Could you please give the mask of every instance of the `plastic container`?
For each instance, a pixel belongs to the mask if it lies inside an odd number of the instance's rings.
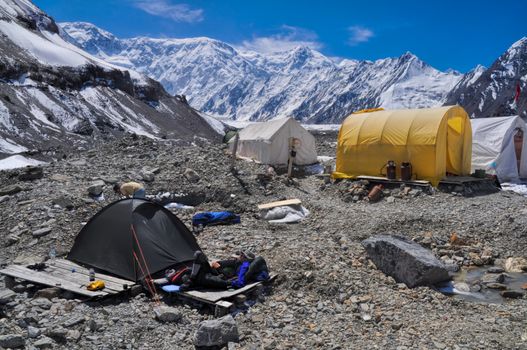
[[[90,268],[89,271],[89,278],[90,282],[95,281],[95,272],[93,268]]]
[[[407,162],[402,162],[401,167],[401,180],[404,181],[410,181],[412,177],[412,167],[411,163]]]
[[[395,161],[389,160],[386,166],[387,178],[392,180],[396,179],[396,165]]]

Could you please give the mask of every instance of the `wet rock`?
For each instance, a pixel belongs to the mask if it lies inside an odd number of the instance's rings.
[[[238,329],[234,319],[230,314],[221,318],[214,320],[208,320],[200,323],[196,332],[194,335],[194,345],[197,347],[225,346],[228,342],[239,342],[239,336]]]
[[[496,283],[492,282],[493,283],[487,283],[486,286],[487,288],[491,289],[506,290],[507,288],[508,287],[504,284],[500,283]]]
[[[496,266],[493,266],[491,267],[485,272],[490,273],[503,273],[504,271],[504,269],[500,267]]]
[[[505,290],[499,293],[505,298],[524,298],[522,297],[526,294],[525,293],[521,291],[511,290]]]
[[[503,274],[496,274],[492,273],[494,274],[486,274],[482,276],[481,282],[485,284],[492,283],[501,283],[504,281],[505,277],[505,275]]]
[[[0,347],[5,348],[20,348],[25,346],[25,342],[24,338],[20,335],[16,334],[9,334],[5,335],[0,335]]]
[[[44,227],[46,228],[43,228],[36,230],[32,232],[33,237],[39,238],[47,235],[52,231],[52,229],[48,227]]]
[[[176,308],[165,306],[159,306],[154,308],[154,312],[155,316],[156,319],[162,322],[176,322],[180,321],[182,317],[180,313],[178,312]]]
[[[43,168],[39,166],[27,166],[22,170],[18,177],[19,180],[24,181],[30,181],[42,178],[43,176]]]
[[[11,186],[7,186],[0,188],[0,195],[12,195],[22,191],[22,187],[18,185],[9,185]]]
[[[506,272],[520,272],[527,271],[527,259],[519,257],[510,257],[512,258],[507,258],[504,263],[504,268]]]
[[[363,241],[362,244],[371,259],[379,270],[392,277],[398,282],[403,282],[410,288],[421,285],[432,285],[449,279],[448,272],[443,263],[436,258],[431,252],[416,243],[402,237],[383,235],[378,235]]]
[[[187,180],[192,183],[196,183],[200,181],[200,177],[197,173],[197,172],[192,169],[188,168],[184,171],[184,175]]]

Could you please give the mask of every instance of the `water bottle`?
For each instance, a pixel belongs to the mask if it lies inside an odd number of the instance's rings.
[[[95,272],[93,268],[90,268],[89,271],[89,278],[90,282],[96,281],[95,280]]]

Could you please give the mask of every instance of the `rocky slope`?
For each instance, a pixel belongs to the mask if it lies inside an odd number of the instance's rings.
[[[194,210],[174,209],[175,213],[189,226],[192,214],[205,210],[232,210],[241,215],[241,225],[207,227],[197,238],[208,257],[225,258],[238,248],[251,249],[266,258],[272,271],[280,275],[270,290],[251,307],[242,306],[235,315],[240,335],[240,344],[230,344],[230,349],[341,349],[358,348],[415,349],[523,349],[527,344],[525,329],[527,299],[512,299],[493,304],[475,303],[444,295],[427,287],[409,289],[376,269],[366,257],[360,241],[378,233],[395,233],[413,239],[431,249],[436,256],[467,266],[476,264],[479,256],[486,256],[486,263],[496,262],[501,258],[525,256],[527,241],[526,197],[504,192],[485,196],[466,198],[448,193],[420,194],[385,199],[375,204],[346,201],[347,195],[354,183],[346,181],[328,184],[313,175],[288,183],[282,175],[262,182],[265,166],[238,161],[238,176],[232,176],[224,147],[204,141],[193,147],[176,147],[172,142],[132,137],[102,145],[93,150],[71,153],[67,158],[44,167],[43,177],[32,181],[19,180],[20,171],[0,172],[1,186],[19,186],[19,192],[0,198],[1,263],[28,263],[47,258],[51,247],[55,247],[60,258],[66,254],[82,226],[100,209],[115,199],[110,186],[115,180],[142,180],[145,169],[156,171],[146,184],[147,194],[169,191],[190,194],[199,199]],[[19,282],[13,289],[17,291],[0,306],[0,341],[15,340],[29,348],[33,346],[67,349],[106,348],[193,349],[193,335],[200,321],[214,318],[210,311],[191,304],[174,303],[179,320],[171,323],[156,322],[152,308],[157,305],[143,293],[136,297],[84,303],[75,296]],[[256,204],[285,198],[300,198],[312,214],[299,224],[271,225],[259,220]],[[98,178],[106,182],[104,202],[96,202],[88,196],[87,188]],[[319,154],[334,156],[334,135],[318,135]],[[454,232],[466,243],[453,246],[449,240]],[[188,167],[200,176],[190,182],[184,175]],[[47,227],[45,235],[33,233]]]
[[[472,117],[487,117],[517,115],[527,118],[527,100],[526,96],[527,86],[527,36],[516,42],[492,64],[490,68],[485,71],[481,72],[481,67],[466,75],[471,82],[470,83],[460,82],[448,95],[445,101],[445,105],[458,104],[462,105]],[[516,89],[518,83],[522,92],[521,97],[518,104],[513,103]]]
[[[369,61],[344,60],[338,63],[307,47],[298,47],[293,50],[266,55],[242,50],[222,42],[207,38],[177,39],[156,39],[144,37],[121,39],[89,23],[60,23],[62,29],[67,33],[66,39],[105,61],[125,67],[131,67],[161,82],[170,93],[186,95],[191,105],[197,109],[215,115],[243,120],[264,120],[291,115],[308,123],[337,123],[354,110],[377,107],[396,108],[411,108],[428,107],[440,105],[446,94],[463,76],[457,72],[441,72],[428,65],[409,52],[400,57]]]
[[[27,0],[5,0],[0,5],[0,155],[27,152],[52,154],[58,150],[79,147],[85,148],[130,132],[154,137],[173,138],[188,141],[195,137],[218,138],[218,133],[186,104],[168,94],[159,83],[134,71],[111,65],[64,41],[59,35],[59,29],[53,20]]]

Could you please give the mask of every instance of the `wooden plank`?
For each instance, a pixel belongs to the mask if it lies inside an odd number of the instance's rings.
[[[73,283],[86,285],[90,283],[89,279],[89,275],[87,275],[76,273],[72,273],[71,270],[65,269],[58,266],[47,265],[43,272],[48,273],[53,276]],[[104,291],[110,294],[116,294],[125,290],[122,285],[114,283],[110,281],[106,281],[102,278],[100,276],[96,276],[96,280],[102,280],[105,284]]]
[[[258,205],[258,209],[261,210],[268,209],[280,206],[297,205],[301,204],[301,201],[298,199],[291,199],[287,200],[272,202]]]
[[[359,175],[361,176],[357,176],[357,179],[362,180],[380,181],[384,182],[395,183],[418,184],[422,185],[426,185],[430,184],[430,182],[425,180],[411,180],[405,181],[398,179],[389,179],[385,177],[373,176]]]
[[[81,285],[64,280],[43,272],[32,270],[20,265],[10,265],[0,271],[0,273],[6,275],[26,280],[32,282],[49,286],[56,287],[89,297],[105,296],[109,294],[103,291],[90,291],[86,289],[86,285]]]
[[[69,260],[63,259],[55,259],[55,263],[60,266],[63,266],[70,269],[75,268],[77,272],[84,274],[89,275],[89,269],[88,269]],[[106,281],[110,281],[119,284],[127,284],[130,286],[137,284],[133,281],[132,281],[108,275],[103,273],[97,272],[95,276],[99,279],[104,279]],[[99,278],[96,276],[102,276],[103,278]]]
[[[211,303],[216,303],[220,300],[230,298],[243,293],[251,290],[255,287],[263,283],[264,282],[254,282],[256,283],[249,284],[242,288],[233,290],[232,291],[226,290],[205,290],[199,291],[195,290],[179,293],[183,296],[199,300],[204,302]],[[272,275],[268,281],[272,281],[277,275]]]

